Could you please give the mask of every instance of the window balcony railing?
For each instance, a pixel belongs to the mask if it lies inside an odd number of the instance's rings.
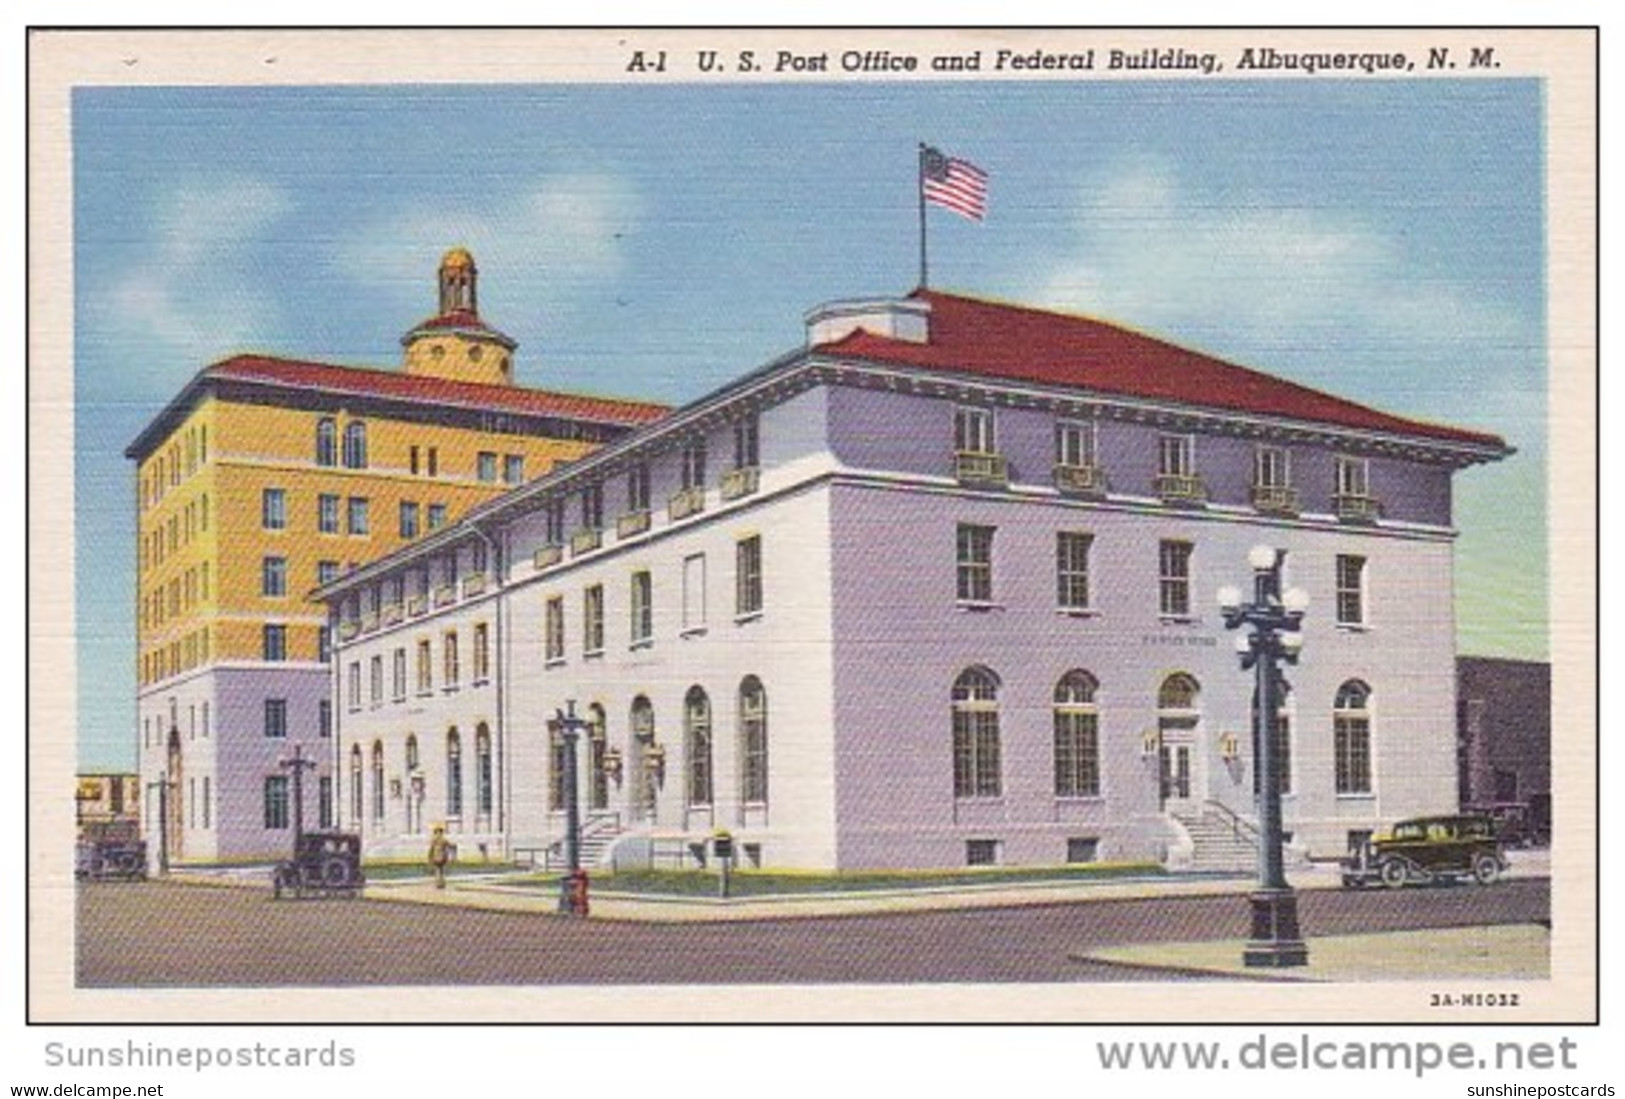
[[[649,511],[645,509],[627,513],[618,517],[616,525],[617,536],[622,540],[649,531],[651,524],[651,516]]]
[[[1064,493],[1073,494],[1103,494],[1107,488],[1106,478],[1103,469],[1097,465],[1073,465],[1059,464],[1054,467],[1054,481],[1057,488]]]
[[[955,468],[956,478],[961,482],[982,484],[1003,485],[1008,484],[1008,472],[1006,458],[999,454],[976,452],[957,452],[955,458]]]
[[[1297,489],[1287,486],[1254,484],[1251,491],[1251,499],[1253,507],[1260,512],[1283,515],[1297,515],[1300,510],[1300,496]]]
[[[339,629],[339,635],[341,640],[346,641],[352,640],[360,634],[361,629],[360,622],[356,620],[346,620],[341,623]]]
[[[452,584],[443,584],[434,591],[433,603],[436,608],[452,604],[456,599],[456,587]]]
[[[723,474],[720,487],[722,500],[728,501],[754,494],[758,491],[760,472],[759,467],[751,466],[728,470]]]
[[[426,614],[429,608],[427,597],[422,595],[412,597],[408,600],[407,607],[407,613],[414,618]]]
[[[381,612],[380,617],[381,624],[385,626],[392,626],[400,623],[403,617],[401,604],[386,605]]]
[[[1333,508],[1338,520],[1361,523],[1372,523],[1379,519],[1382,511],[1380,502],[1373,497],[1363,494],[1338,494],[1333,497]]]
[[[486,588],[486,576],[482,573],[470,575],[462,581],[462,589],[464,597],[470,597],[478,595],[484,592]]]
[[[704,488],[698,486],[680,491],[668,499],[668,515],[670,520],[675,521],[703,512],[705,508]]]
[[[602,544],[602,531],[596,528],[583,528],[573,533],[570,539],[570,547],[572,556],[577,556],[594,551],[600,548]]]
[[[1207,489],[1200,474],[1159,474],[1154,478],[1153,487],[1154,491],[1163,501],[1173,503],[1204,503],[1207,498]]]
[[[549,568],[559,564],[563,558],[563,545],[549,543],[540,547],[535,552],[533,558],[534,567],[538,570]]]

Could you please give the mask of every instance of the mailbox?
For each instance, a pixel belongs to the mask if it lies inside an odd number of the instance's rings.
[[[725,831],[717,831],[712,838],[713,856],[720,860],[731,860],[734,856],[734,841],[732,835]]]

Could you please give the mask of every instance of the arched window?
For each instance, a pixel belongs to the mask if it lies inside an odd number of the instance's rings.
[[[367,453],[367,435],[365,422],[353,421],[346,425],[344,432],[344,467],[352,469],[366,469],[368,464]]]
[[[463,804],[462,783],[462,757],[460,735],[454,726],[447,734],[446,747],[447,766],[445,803],[447,816],[454,818],[461,817]]]
[[[418,740],[415,734],[409,734],[405,742],[404,752],[407,787],[406,810],[408,832],[414,835],[422,831],[421,807],[422,781]]]
[[[1349,680],[1339,688],[1334,701],[1334,742],[1336,793],[1340,795],[1364,795],[1372,792],[1372,765],[1371,746],[1370,687],[1360,680]]]
[[[739,752],[741,763],[741,797],[744,804],[765,804],[768,800],[768,741],[767,702],[764,688],[756,676],[747,676],[741,683],[739,691]]]
[[[992,672],[984,668],[975,667],[965,670],[957,679],[952,688],[954,789],[956,797],[997,797],[1001,795],[1000,737],[997,702],[998,680]]]
[[[318,420],[316,427],[315,450],[315,459],[318,466],[337,466],[337,433],[335,421],[328,416]]]
[[[607,717],[603,707],[595,703],[587,707],[587,728],[590,766],[589,809],[597,811],[607,809],[609,780],[606,768],[607,736]]]
[[[1159,690],[1158,701],[1158,710],[1174,710],[1191,711],[1197,709],[1200,687],[1196,680],[1184,673],[1175,673],[1164,680]]]
[[[371,762],[372,782],[372,815],[375,822],[382,822],[385,811],[384,765],[384,750],[381,741],[375,741],[372,750]]]
[[[493,762],[491,738],[488,726],[483,721],[476,727],[476,812],[483,817],[489,817],[493,808]]]
[[[691,807],[710,806],[713,799],[712,770],[712,741],[711,708],[705,691],[696,686],[691,688],[685,697],[684,714],[684,742],[687,784],[686,790],[687,804]]]
[[[1055,688],[1053,717],[1054,733],[1055,793],[1057,797],[1098,797],[1100,790],[1099,781],[1100,761],[1096,694],[1099,684],[1089,672],[1074,669],[1062,677]]]
[[[350,769],[350,814],[353,822],[358,826],[363,816],[363,754],[360,744],[352,746]]]

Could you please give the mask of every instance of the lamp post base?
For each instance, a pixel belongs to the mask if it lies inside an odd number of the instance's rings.
[[[1260,889],[1250,895],[1251,923],[1251,936],[1244,949],[1243,962],[1247,968],[1287,968],[1308,965],[1308,947],[1300,937],[1296,892],[1288,889]]]

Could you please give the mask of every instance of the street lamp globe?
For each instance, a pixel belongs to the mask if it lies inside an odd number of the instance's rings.
[[[1267,571],[1275,567],[1277,560],[1277,552],[1275,548],[1268,545],[1260,544],[1252,548],[1248,554],[1248,562],[1252,569],[1259,572]]]
[[[1295,587],[1288,590],[1283,597],[1283,605],[1288,612],[1301,615],[1306,612],[1310,604],[1310,598],[1304,590]]]
[[[1301,652],[1303,644],[1303,638],[1301,633],[1293,632],[1286,632],[1281,635],[1280,644],[1282,651],[1290,658],[1294,658]]]
[[[1241,599],[1241,592],[1237,586],[1228,584],[1219,588],[1216,595],[1218,605],[1222,611],[1232,611],[1240,605]]]
[[[1244,656],[1250,654],[1252,646],[1251,637],[1249,634],[1241,633],[1235,636],[1234,641],[1234,648],[1237,654]]]

